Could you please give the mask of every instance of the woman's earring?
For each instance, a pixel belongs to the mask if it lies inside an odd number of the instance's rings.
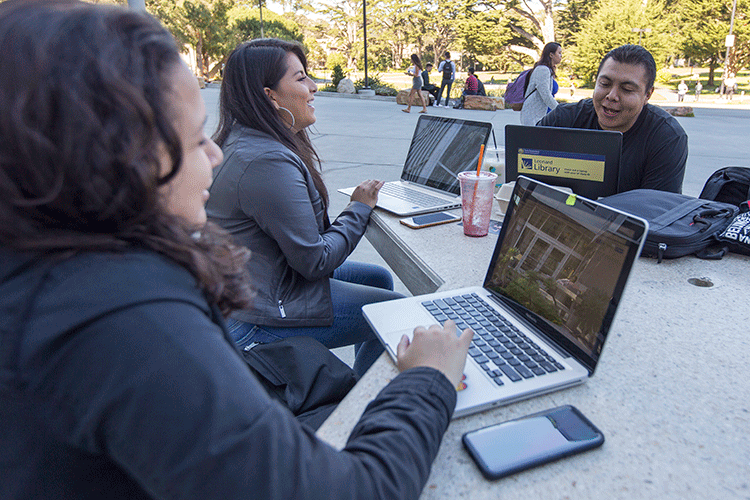
[[[290,127],[294,127],[294,126],[296,122],[294,115],[291,112],[291,111],[284,107],[280,106],[279,106],[278,110],[283,110],[287,112],[291,116],[292,120],[292,123]]]

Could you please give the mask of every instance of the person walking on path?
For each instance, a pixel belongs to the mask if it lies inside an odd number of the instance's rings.
[[[683,102],[684,98],[688,91],[688,88],[684,80],[681,80],[678,86],[678,102]]]
[[[549,42],[543,49],[541,56],[528,76],[524,94],[525,98],[521,112],[521,124],[533,126],[550,111],[555,109],[558,104],[554,97],[553,92],[555,69],[562,59],[562,49],[560,44],[555,42]]]
[[[696,80],[695,91],[695,102],[698,102],[703,87],[699,79],[697,82]]]
[[[445,103],[445,107],[449,107],[450,94],[452,85],[455,79],[455,74],[456,68],[454,63],[450,59],[450,52],[446,51],[444,54],[444,60],[438,65],[438,72],[442,73],[442,79],[440,88],[435,106],[440,106],[443,89],[447,88]]]
[[[423,108],[419,113],[426,113],[427,111],[425,101],[421,91],[423,86],[422,70],[423,70],[419,56],[412,53],[411,58],[412,65],[406,72],[406,74],[412,76],[412,86],[407,101],[407,108],[402,110],[404,113],[409,113],[411,108],[413,97],[416,93],[419,97],[419,99],[422,103]]]

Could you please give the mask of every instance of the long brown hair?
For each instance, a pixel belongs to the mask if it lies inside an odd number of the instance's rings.
[[[287,70],[286,57],[291,53],[298,57],[306,73],[307,63],[301,44],[277,39],[257,39],[239,45],[229,56],[225,65],[220,95],[220,111],[218,128],[213,137],[218,145],[222,147],[235,123],[263,132],[281,143],[297,155],[303,162],[311,174],[314,184],[322,199],[326,210],[329,202],[328,193],[320,171],[320,161],[305,129],[293,134],[273,106],[264,88],[276,89]]]
[[[188,269],[224,313],[249,305],[250,292],[244,268],[248,252],[232,245],[225,233],[210,224],[198,233],[185,221],[167,211],[159,187],[169,182],[180,169],[182,158],[181,144],[171,121],[171,77],[181,58],[173,38],[158,22],[146,14],[124,8],[97,6],[73,0],[10,0],[0,4],[0,136],[0,245],[19,250],[58,255],[87,251],[122,251],[142,247],[165,255]],[[171,167],[161,172],[161,151],[166,151],[171,159]]]
[[[423,69],[419,56],[416,54],[412,54],[411,57],[411,61],[418,69],[421,72]]]

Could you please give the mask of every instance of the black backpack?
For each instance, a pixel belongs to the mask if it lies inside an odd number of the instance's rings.
[[[744,202],[750,200],[750,167],[731,166],[727,166],[716,171],[709,177],[704,186],[699,198],[718,201],[735,205],[739,205]]]
[[[453,65],[451,61],[449,60],[445,60],[443,66],[442,74],[442,78],[445,80],[449,80],[452,78],[453,72]]]
[[[600,203],[646,219],[649,223],[649,229],[642,252],[642,256],[658,258],[659,263],[664,258],[675,258],[692,254],[704,259],[721,259],[727,251],[726,246],[716,247],[719,242],[718,235],[725,229],[739,212],[739,208],[735,205],[697,198],[681,194],[648,189],[636,189],[600,199]]]

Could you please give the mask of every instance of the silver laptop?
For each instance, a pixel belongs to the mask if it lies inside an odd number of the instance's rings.
[[[457,176],[459,172],[476,169],[481,146],[486,144],[492,128],[491,123],[480,122],[429,115],[421,115],[417,123],[401,176],[401,180],[388,182],[384,185],[379,194],[377,207],[381,208],[401,216],[407,216],[461,207],[460,188]],[[350,197],[355,188],[339,189],[338,191]]]
[[[517,180],[508,209],[483,285],[367,305],[363,307],[364,316],[394,359],[402,334],[411,335],[415,327],[455,320],[461,330],[470,326],[475,332],[458,397],[455,416],[461,416],[579,384],[594,373],[632,266],[641,250],[649,226],[646,221],[520,175]]]

